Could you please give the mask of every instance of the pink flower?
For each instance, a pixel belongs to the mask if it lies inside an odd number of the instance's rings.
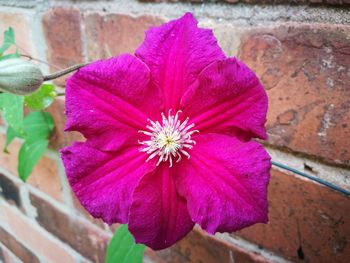
[[[227,58],[219,47],[212,31],[199,28],[193,15],[188,13],[179,19],[148,30],[143,44],[137,49],[135,56],[125,55],[95,62],[81,69],[68,80],[66,89],[67,131],[79,131],[87,138],[86,143],[78,142],[62,150],[62,157],[71,187],[82,204],[94,217],[101,218],[108,223],[127,223],[137,242],[145,244],[154,249],[162,249],[170,246],[185,236],[196,223],[210,233],[235,231],[259,222],[267,223],[267,187],[269,179],[270,157],[260,144],[250,140],[254,138],[266,139],[264,124],[266,120],[267,97],[263,87],[253,72],[236,58]]]

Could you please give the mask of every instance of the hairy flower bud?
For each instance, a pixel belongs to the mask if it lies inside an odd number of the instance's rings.
[[[35,65],[25,60],[18,58],[14,58],[0,61],[0,90],[6,92],[13,93],[11,94],[26,95],[35,92],[39,88],[43,82],[44,78],[42,73],[40,69]]]

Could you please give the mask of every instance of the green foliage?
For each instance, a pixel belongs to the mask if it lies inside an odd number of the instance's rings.
[[[9,153],[8,149],[7,148],[11,142],[15,139],[17,135],[14,129],[10,126],[8,126],[6,133],[6,140],[3,150],[5,153]]]
[[[48,139],[48,138],[54,127],[54,123],[50,113],[46,112],[38,111],[40,112],[32,112],[27,115],[24,120],[24,125],[25,137],[23,137],[27,140],[35,140]]]
[[[10,27],[9,29],[4,32],[4,40],[0,48],[0,55],[1,55],[9,48],[13,45],[15,45],[15,39],[14,30]]]
[[[54,127],[54,123],[50,113],[39,111],[30,113],[23,119],[23,97],[6,93],[2,93],[0,96],[0,108],[2,109],[4,118],[6,121],[8,126],[6,134],[6,142],[3,151],[8,153],[7,146],[17,137],[23,139],[24,141],[18,156],[18,176],[24,181],[28,178],[34,167],[46,150],[48,143],[48,139]]]
[[[33,110],[40,110],[46,108],[52,103],[56,95],[53,85],[47,84],[43,84],[39,90],[33,94],[25,97],[8,93],[0,93],[0,108],[3,112],[3,116],[8,126],[6,134],[6,141],[4,147],[4,152],[9,153],[7,148],[12,141],[17,137],[24,140],[18,155],[18,173],[20,178],[24,181],[27,179],[36,164],[42,156],[47,148],[48,144],[48,139],[54,127],[53,119],[49,113],[40,111],[36,112],[30,112],[24,119],[24,113],[23,109],[24,103]],[[0,48],[0,60],[6,59],[20,56],[17,52],[13,54],[9,54],[3,55],[3,53],[15,44],[14,30],[10,28],[4,32],[4,41]]]
[[[43,84],[39,89],[39,90],[27,96],[25,96],[25,105],[34,110],[41,110],[47,108],[54,100],[57,95],[54,85],[50,84]]]
[[[146,246],[140,244],[136,244],[132,235],[129,233],[127,225],[121,225],[116,231],[108,246],[106,254],[106,263],[141,263],[143,255]]]
[[[40,159],[44,153],[48,145],[48,140],[42,139],[37,140],[33,140],[29,139],[23,143],[18,156],[18,173],[20,178],[25,182],[31,173],[35,165]]]
[[[44,153],[48,145],[48,139],[54,127],[54,123],[52,118],[50,114],[46,112],[38,111],[40,112],[32,112],[28,114],[25,118],[23,124],[25,132],[23,138],[25,141],[22,145],[18,157],[18,173],[20,178],[24,181],[28,178],[37,162],[38,162]]]
[[[12,127],[14,131],[18,134],[22,134],[24,133],[23,126],[23,97],[12,94],[6,93],[1,93],[0,96],[0,108],[3,112],[3,116],[7,124]]]

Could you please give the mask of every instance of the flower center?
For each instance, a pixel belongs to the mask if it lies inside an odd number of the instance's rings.
[[[142,130],[138,132],[150,136],[150,140],[140,141],[138,142],[145,146],[140,150],[149,154],[147,161],[158,156],[157,166],[163,161],[169,161],[169,166],[172,167],[173,162],[173,158],[177,158],[176,162],[180,161],[183,155],[190,159],[190,156],[187,150],[192,149],[195,144],[195,141],[191,139],[191,135],[199,130],[191,130],[195,125],[193,124],[187,125],[189,118],[186,118],[182,123],[179,119],[179,114],[182,111],[178,111],[175,115],[171,115],[171,111],[170,109],[167,117],[162,112],[162,122],[149,120],[151,125],[146,125],[147,131]]]

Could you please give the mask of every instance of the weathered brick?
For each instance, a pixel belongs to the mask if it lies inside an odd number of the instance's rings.
[[[8,232],[3,228],[0,225],[0,239],[3,244],[10,250],[20,259],[24,262],[29,262],[38,263],[40,262],[34,252],[33,252]],[[7,263],[5,260],[4,258],[4,262]]]
[[[55,71],[59,68],[62,69],[76,64],[84,62],[81,35],[81,28],[80,21],[81,23],[80,11],[77,9],[66,7],[56,7],[46,12],[43,18],[43,27],[48,49],[47,52],[48,62],[55,67],[50,67],[51,72]],[[64,86],[67,75],[56,80],[58,85]]]
[[[64,200],[63,199],[62,194],[62,188],[60,180],[58,174],[58,169],[56,161],[49,157],[45,156],[40,159],[38,163],[33,170],[32,174],[31,174],[26,182],[56,199],[60,201]],[[17,175],[18,155],[19,150],[21,146],[21,142],[17,139],[12,142],[8,148],[10,153],[5,153],[2,151],[0,151],[0,163],[2,167],[10,172],[15,175]],[[0,134],[0,147],[3,147],[5,140],[5,135]]]
[[[109,241],[110,235],[104,232],[91,223],[78,217],[77,214],[60,209],[48,201],[32,193],[30,195],[30,199],[32,203],[37,210],[37,220],[39,224],[52,233],[60,239],[68,244],[87,258],[95,262],[104,262],[105,251]]]
[[[7,176],[4,176],[6,175],[0,173],[0,195],[8,201],[8,202],[13,203],[19,207],[21,207],[21,201],[20,197],[19,188],[18,184],[17,184]]]
[[[6,225],[6,228],[3,227],[0,233],[0,240],[16,255],[22,259],[24,256],[23,262],[38,262],[37,257],[45,259],[45,262],[59,262],[63,262],[72,263],[77,261],[76,253],[67,250],[67,246],[56,239],[53,239],[51,235],[42,228],[34,221],[26,217],[15,207],[10,205],[5,202],[0,200],[0,219],[1,225]],[[11,231],[11,235],[9,234],[9,230]]]
[[[36,56],[36,52],[32,40],[32,36],[31,27],[29,22],[29,18],[24,14],[20,13],[10,13],[0,12],[0,44],[3,40],[3,32],[11,26],[14,30],[15,34],[15,39],[16,43],[19,48],[19,52],[34,57]],[[11,50],[15,52],[15,47]]]
[[[350,30],[350,26],[306,25],[285,24],[274,28],[259,28],[248,35],[242,43],[239,57],[253,69],[261,79],[267,90],[269,98],[269,106],[267,128],[269,136],[268,142],[277,146],[286,147],[296,151],[319,156],[330,162],[350,164],[350,99],[350,91],[348,87],[350,82]]]
[[[85,26],[87,41],[87,48],[89,60],[93,60],[100,59],[125,53],[129,53],[133,54],[136,48],[140,45],[144,38],[144,31],[152,26],[158,25],[164,22],[161,18],[148,15],[133,17],[128,15],[118,14],[114,14],[102,15],[98,13],[87,14],[84,19],[85,21]]]
[[[71,144],[74,141],[80,141],[84,140],[84,138],[80,133],[76,132],[64,132],[64,128],[66,120],[65,113],[65,101],[64,97],[57,97],[53,103],[47,110],[52,116],[54,120],[55,126],[55,127],[54,131],[50,139],[50,147],[56,149],[60,149]]]
[[[238,52],[242,34],[244,34],[244,33],[247,29],[237,26],[233,26],[227,23],[215,22],[209,21],[206,19],[201,20],[200,18],[199,22],[199,26],[203,28],[209,28],[213,30],[214,35],[216,38],[220,47],[224,52],[227,56],[236,56]]]
[[[238,232],[238,234],[249,240],[277,253],[289,258],[294,261],[301,260],[303,255],[305,262],[332,262],[345,263],[350,256],[350,244],[347,239],[350,235],[350,226],[348,223],[350,219],[350,203],[348,197],[335,191],[305,179],[273,170],[269,187],[269,224],[258,224]]]
[[[208,235],[198,229],[194,229],[191,233],[187,235],[184,239],[167,249],[155,252],[151,251],[147,251],[146,254],[154,261],[158,263],[165,262],[177,263],[196,262],[215,263],[230,262],[249,263],[256,262],[265,263],[269,262],[268,260],[259,254],[252,252],[228,243],[214,237]]]
[[[20,259],[16,256],[6,247],[0,242],[0,262],[7,263],[16,263],[20,262]]]
[[[74,207],[79,211],[82,216],[83,216],[95,225],[101,228],[101,229],[105,229],[106,225],[107,227],[108,225],[104,223],[102,219],[96,218],[95,218],[89,214],[89,212],[82,206],[77,198],[74,193],[72,193],[73,203]],[[111,229],[114,234],[115,229],[118,227],[113,225],[113,228],[111,225]],[[117,225],[119,224],[114,224]],[[113,230],[114,228],[114,232]]]

